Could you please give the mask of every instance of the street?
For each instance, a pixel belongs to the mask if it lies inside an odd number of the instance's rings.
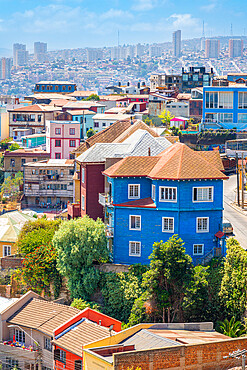
[[[224,216],[223,218],[231,222],[234,232],[234,236],[238,241],[243,248],[247,250],[247,215],[243,215],[243,214],[239,212],[231,206],[235,199],[236,177],[236,175],[231,175],[228,180],[224,180],[224,204],[223,202],[224,210]]]

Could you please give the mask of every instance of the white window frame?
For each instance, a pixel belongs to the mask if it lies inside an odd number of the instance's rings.
[[[152,185],[152,200],[155,201],[156,197],[156,187],[153,183]]]
[[[11,255],[11,245],[3,245],[3,257],[7,257]],[[7,248],[7,254],[5,254],[5,248]]]
[[[169,202],[176,203],[177,201],[177,187],[165,186],[160,186],[159,189],[159,202]],[[174,199],[162,199],[161,197],[161,193],[162,189],[168,189],[170,189],[175,190],[176,196],[176,198]],[[165,190],[164,191],[165,194]]]
[[[25,332],[23,330],[17,329],[15,327],[15,338],[16,342],[22,343],[25,344]]]
[[[170,233],[174,233],[174,217],[162,217],[162,232]],[[173,228],[171,229],[165,230],[164,227],[164,222],[165,218],[167,220],[172,220],[173,224]],[[168,223],[168,228],[169,226],[169,221]]]
[[[208,233],[209,231],[209,217],[197,217],[196,220],[196,232],[199,233]],[[198,223],[199,219],[207,219],[207,229],[205,230],[199,230],[198,227]]]
[[[209,202],[213,202],[214,198],[214,187],[212,186],[197,186],[192,188],[192,202],[194,203]],[[209,189],[211,189],[211,194],[212,194],[211,198],[213,199],[209,200],[211,199],[201,200],[195,200],[194,197],[194,193],[195,189],[208,189],[208,196],[209,194]]]
[[[135,230],[140,231],[141,229],[141,216],[139,215],[129,215],[129,230]],[[140,226],[138,228],[134,227],[136,228],[132,228],[131,225],[131,217],[139,218],[140,222],[139,220]]]
[[[86,168],[82,167],[81,172],[81,180],[83,184],[85,181],[85,169]]]
[[[137,257],[141,257],[141,242],[139,241],[129,241],[129,256]],[[139,244],[140,252],[138,253],[133,254],[131,251],[131,243]],[[135,251],[136,249],[136,244],[135,246]]]
[[[83,194],[81,197],[81,206],[82,210],[85,210],[85,197]]]
[[[140,184],[128,184],[128,199],[140,199]],[[137,186],[138,188],[138,196],[131,196],[130,193],[131,186]]]
[[[204,244],[202,244],[196,243],[198,244],[193,244],[193,255],[198,256],[204,255]],[[195,252],[194,248],[199,246],[202,246],[202,253],[195,253]]]

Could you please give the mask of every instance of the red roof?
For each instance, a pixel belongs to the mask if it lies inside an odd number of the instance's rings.
[[[114,204],[114,206],[133,207],[150,208],[156,208],[155,204],[151,198],[143,198],[145,199],[140,199],[132,201],[119,204]]]

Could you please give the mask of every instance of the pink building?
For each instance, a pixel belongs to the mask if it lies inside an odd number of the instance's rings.
[[[46,150],[50,155],[50,159],[73,159],[73,157],[70,153],[80,145],[80,123],[77,121],[46,121]]]

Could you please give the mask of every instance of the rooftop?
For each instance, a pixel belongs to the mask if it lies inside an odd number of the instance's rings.
[[[24,224],[28,221],[33,221],[36,219],[32,217],[19,211],[10,211],[12,212],[7,212],[1,215],[0,218],[0,241],[3,242],[10,242],[15,243],[17,240],[19,234]]]
[[[60,108],[48,105],[38,104],[33,104],[35,105],[26,106],[18,108],[12,109],[11,109],[8,111],[15,112],[51,112],[60,110]]]
[[[47,160],[35,162],[26,163],[25,166],[28,167],[73,167],[74,165],[74,160],[64,159],[49,159]]]

